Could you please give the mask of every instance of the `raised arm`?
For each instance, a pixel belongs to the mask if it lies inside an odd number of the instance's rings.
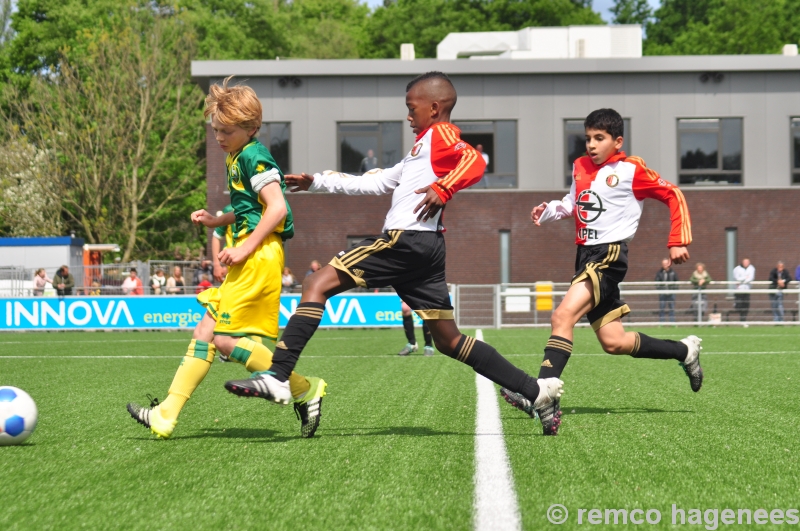
[[[285,175],[286,182],[293,192],[304,190],[315,192],[331,193],[349,195],[381,195],[391,193],[399,183],[403,164],[402,162],[391,168],[381,169],[374,169],[360,176],[355,176],[340,172],[326,171],[312,175],[305,174],[297,175]]]

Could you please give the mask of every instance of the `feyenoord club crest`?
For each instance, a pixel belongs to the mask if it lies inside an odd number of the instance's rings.
[[[412,157],[416,157],[418,155],[422,148],[423,144],[422,142],[417,142],[413,147],[411,151],[411,155]]]
[[[619,183],[619,177],[615,174],[610,174],[606,179],[606,185],[612,188],[616,187]]]
[[[601,198],[598,194],[591,190],[585,190],[579,194],[576,203],[578,216],[581,221],[586,223],[590,223],[598,219],[602,212],[605,212]]]

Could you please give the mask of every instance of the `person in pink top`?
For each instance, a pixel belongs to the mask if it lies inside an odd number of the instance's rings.
[[[143,295],[143,285],[141,280],[138,276],[135,268],[131,268],[130,272],[130,276],[124,280],[121,286],[124,294],[128,295],[132,295],[136,296]]]
[[[48,283],[52,285],[53,282],[52,279],[48,278],[44,269],[41,268],[37,270],[33,279],[34,288],[33,292],[34,296],[43,296],[44,290]]]

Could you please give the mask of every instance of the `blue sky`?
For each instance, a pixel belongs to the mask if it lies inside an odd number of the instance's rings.
[[[593,8],[600,13],[605,20],[609,22],[611,21],[611,17],[609,9],[613,4],[613,0],[593,0]],[[367,0],[367,4],[373,7],[383,4],[383,0]],[[648,0],[650,4],[653,8],[657,8],[660,4],[660,0]]]

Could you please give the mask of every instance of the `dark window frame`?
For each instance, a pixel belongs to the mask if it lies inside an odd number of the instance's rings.
[[[281,171],[285,174],[291,173],[292,133],[292,123],[288,121],[273,121],[269,122],[262,122],[257,137],[262,144],[268,149],[275,159]],[[272,150],[272,127],[276,125],[286,126],[288,133],[287,137],[286,162],[285,167]],[[268,138],[270,142],[264,142],[264,137]],[[265,127],[267,130],[265,133]]]
[[[391,165],[396,164],[402,160],[404,155],[402,127],[403,122],[396,120],[383,120],[379,121],[336,121],[336,145],[337,169],[342,172],[349,173],[360,174],[360,169],[354,172],[345,170],[342,165],[342,146],[343,138],[347,136],[354,137],[377,137],[377,151],[376,156],[378,160],[378,168],[386,167],[382,162],[384,154],[384,136],[381,125],[386,124],[400,124],[400,130],[398,152],[399,159]],[[379,127],[377,131],[343,131],[341,126],[369,126],[372,125]]]
[[[800,165],[795,164],[800,157],[800,146],[795,141],[796,137],[800,141],[800,116],[794,116],[790,118],[790,126],[789,130],[790,134],[790,184],[794,186],[800,185]],[[795,129],[797,131],[798,137],[795,136]]]
[[[469,136],[471,132],[467,130],[462,126],[485,126],[485,130],[472,132],[476,134],[491,134],[493,144],[491,153],[487,153],[490,158],[490,167],[493,171],[497,166],[497,148],[498,122],[513,122],[515,142],[515,157],[514,164],[515,172],[487,172],[483,178],[470,189],[472,190],[489,189],[519,189],[519,121],[515,119],[477,119],[475,120],[459,120],[452,123],[462,131],[462,137]],[[513,185],[508,183],[508,179],[513,179]]]
[[[720,117],[691,117],[677,118],[676,127],[677,180],[679,185],[685,186],[689,185],[702,186],[744,186],[744,118],[739,116],[724,116]],[[717,132],[717,169],[682,169],[681,122],[688,123],[716,122],[716,132],[713,127],[692,129],[692,132],[705,133]],[[723,131],[722,120],[740,120],[740,168],[736,170],[729,170],[723,169],[723,161],[724,157],[723,148]],[[701,177],[722,178],[727,176],[738,177],[738,182],[722,181],[701,181],[691,179]]]

